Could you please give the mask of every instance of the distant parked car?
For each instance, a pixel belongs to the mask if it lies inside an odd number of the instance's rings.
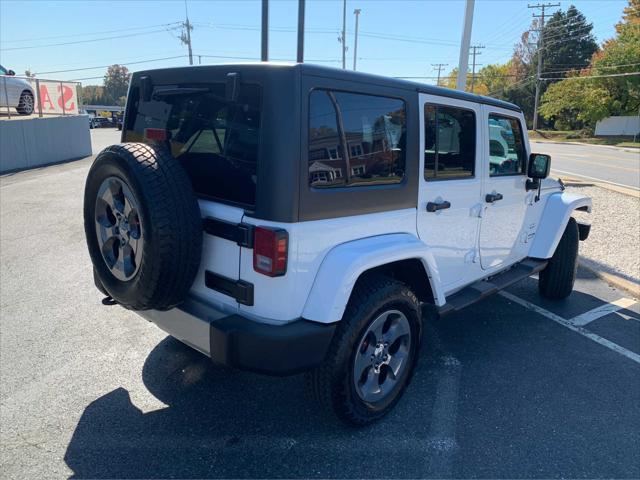
[[[112,122],[108,119],[103,117],[94,117],[90,119],[90,129],[97,128],[108,128],[114,126]]]
[[[0,65],[0,106],[5,108],[8,106],[16,109],[20,115],[29,115],[34,112],[35,96],[34,91],[29,82],[21,78],[15,78],[15,72]]]

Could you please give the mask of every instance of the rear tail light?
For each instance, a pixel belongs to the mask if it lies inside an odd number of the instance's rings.
[[[281,276],[285,275],[287,266],[288,246],[288,234],[286,230],[280,229],[274,229],[263,227],[255,227],[254,232],[253,263],[255,271],[271,277]]]
[[[167,130],[158,128],[144,128],[144,136],[147,140],[160,141],[165,141],[168,139]]]

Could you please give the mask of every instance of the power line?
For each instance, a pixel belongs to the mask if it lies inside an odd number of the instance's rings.
[[[164,32],[170,30],[175,30],[177,27],[171,27],[170,29],[166,29],[156,30],[148,32],[142,32],[116,36],[104,37],[93,39],[81,40],[70,42],[66,42],[53,44],[33,46],[18,47],[4,48],[0,49],[0,51],[8,51],[21,50],[41,48],[45,48],[57,46],[61,46],[78,44],[89,43],[108,40],[125,38],[152,34]]]
[[[172,22],[172,23],[152,25],[144,27],[132,27],[120,29],[102,31],[94,32],[70,34],[61,35],[26,39],[3,40],[3,44],[12,43],[26,43],[36,41],[56,39],[63,38],[73,38],[81,36],[93,35],[97,35],[120,32],[136,30],[144,30],[152,28],[164,27],[168,26],[175,25],[182,22]]]
[[[540,80],[578,80],[598,78],[620,77],[640,75],[640,71],[638,72],[634,72],[622,73],[602,75],[596,75],[581,77],[582,76],[574,77],[569,77],[547,78],[543,78]]]
[[[137,61],[122,63],[116,63],[108,65],[104,65],[92,67],[87,67],[71,69],[53,71],[39,72],[35,72],[36,75],[41,75],[63,73],[82,71],[89,70],[104,68],[107,68],[114,64],[125,65],[123,66],[132,65],[159,61],[170,60],[179,58],[183,58],[187,55],[180,55],[178,56],[166,57],[162,58],[152,59]]]

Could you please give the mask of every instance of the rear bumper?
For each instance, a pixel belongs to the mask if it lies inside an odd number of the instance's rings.
[[[228,315],[208,305],[194,299],[190,299],[178,307],[167,311],[148,310],[136,312],[177,339],[210,357],[215,362],[239,369],[279,376],[290,375],[314,368],[322,363],[334,333],[336,324],[322,324],[301,319],[282,325],[275,325],[260,323],[239,315]]]

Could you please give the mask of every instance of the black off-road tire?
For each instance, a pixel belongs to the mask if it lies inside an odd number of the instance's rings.
[[[95,267],[93,267],[93,274],[94,284],[95,286],[98,290],[99,291],[106,296],[109,296],[109,294],[105,289],[101,281],[98,276],[97,271]]]
[[[419,356],[421,329],[420,301],[407,285],[388,277],[378,276],[360,280],[357,284],[345,311],[344,315],[337,328],[323,364],[316,369],[306,374],[307,387],[311,395],[325,412],[333,413],[339,420],[349,425],[362,426],[369,424],[381,418],[395,406],[402,396],[412,377]],[[367,403],[359,397],[355,390],[352,365],[358,345],[367,328],[379,314],[390,309],[397,309],[406,315],[411,329],[411,346],[409,362],[391,394],[379,404],[375,405]]]
[[[84,224],[88,249],[95,269],[96,283],[102,285],[103,289],[98,288],[124,307],[135,310],[157,309],[166,310],[182,303],[196,276],[201,258],[202,246],[202,222],[197,200],[188,176],[179,163],[163,148],[156,148],[140,143],[126,143],[107,147],[96,158],[87,176],[84,200]],[[96,201],[99,189],[105,179],[114,177],[127,186],[137,201],[142,235],[142,256],[135,274],[126,281],[117,278],[108,267],[101,253],[96,230]]]
[[[16,107],[16,111],[21,115],[29,115],[33,114],[35,105],[34,100],[33,94],[29,91],[26,90],[21,93],[18,106]]]
[[[574,218],[570,218],[566,228],[554,254],[545,268],[539,274],[539,280],[538,285],[540,295],[547,299],[558,300],[566,298],[571,294],[575,281],[577,268],[579,241],[579,231],[577,223]]]

